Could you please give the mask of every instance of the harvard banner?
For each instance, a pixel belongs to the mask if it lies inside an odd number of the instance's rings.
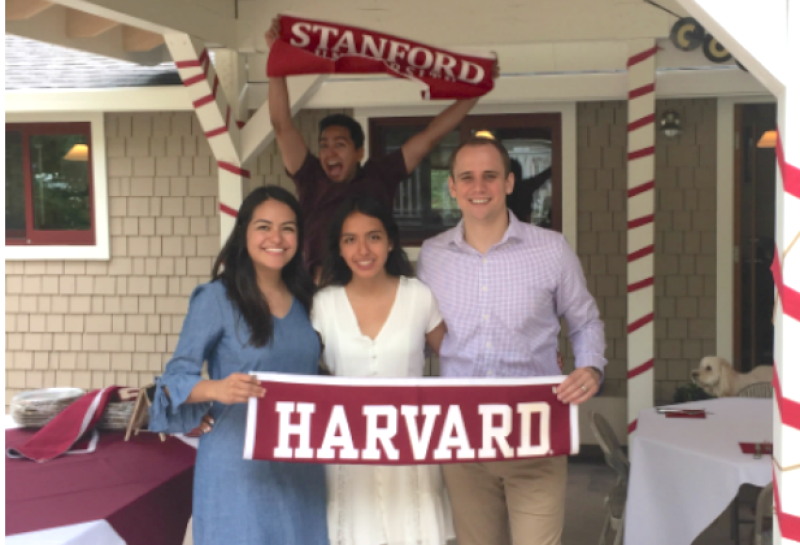
[[[274,77],[308,74],[360,74],[381,73],[416,81],[424,87],[423,99],[458,99],[480,97],[493,89],[493,68],[497,59],[492,55],[469,55],[426,45],[383,33],[335,23],[281,15],[281,35],[271,49],[267,65],[267,76]]]
[[[548,377],[500,379],[365,379],[258,373],[262,386],[268,391],[263,399],[249,400],[244,459],[321,463],[399,465],[511,460],[573,454],[579,450],[577,406],[564,404],[556,399],[555,388],[565,377]]]

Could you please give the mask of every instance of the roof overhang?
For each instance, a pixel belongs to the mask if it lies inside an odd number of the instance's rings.
[[[183,85],[116,89],[30,90],[5,92],[6,112],[45,112],[78,111],[127,112],[148,111],[190,111],[193,106]],[[627,74],[623,72],[607,72],[603,73],[523,75],[500,78],[494,91],[482,99],[481,104],[521,104],[535,102],[576,102],[610,100],[625,100],[628,92]],[[305,108],[373,108],[418,106],[422,103],[418,88],[413,84],[391,78],[340,79],[329,78],[306,104]],[[715,70],[667,70],[658,73],[656,80],[656,97],[661,98],[757,97],[768,95],[768,91],[749,74],[737,69],[719,69]],[[249,109],[254,110],[264,104],[268,83],[248,84],[247,100]],[[429,102],[432,108],[437,108],[440,102]]]

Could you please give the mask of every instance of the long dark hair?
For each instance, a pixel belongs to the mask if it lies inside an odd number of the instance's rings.
[[[364,195],[359,195],[347,198],[337,210],[333,218],[329,231],[328,245],[321,278],[321,286],[344,286],[352,280],[352,272],[340,253],[340,240],[344,222],[352,213],[357,212],[380,220],[387,233],[392,248],[389,252],[385,266],[386,272],[393,276],[413,276],[413,269],[406,254],[401,246],[398,226],[391,212],[381,205],[375,198]]]
[[[282,279],[291,293],[310,314],[315,287],[313,281],[303,265],[302,253],[304,234],[303,218],[298,201],[290,192],[276,185],[269,185],[254,189],[244,200],[238,212],[234,228],[216,260],[212,270],[212,280],[221,280],[226,289],[228,299],[235,303],[251,331],[250,344],[257,347],[263,347],[273,339],[273,318],[267,301],[257,284],[255,269],[247,248],[247,228],[251,221],[255,209],[267,200],[273,199],[289,206],[296,216],[298,237],[296,253],[281,271]]]

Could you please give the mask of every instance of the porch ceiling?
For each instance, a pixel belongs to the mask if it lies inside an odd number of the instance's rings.
[[[259,95],[258,91],[265,83],[266,46],[262,34],[276,14],[286,12],[360,25],[446,47],[478,47],[498,52],[504,76],[529,76],[624,72],[628,53],[627,39],[656,37],[660,47],[657,62],[659,70],[721,68],[707,60],[699,50],[688,53],[676,50],[666,38],[676,17],[665,10],[681,15],[686,13],[675,0],[655,0],[666,9],[660,9],[644,0],[463,0],[406,0],[399,2],[371,0],[249,0],[6,0],[6,32],[27,38],[144,65],[154,65],[172,61],[164,43],[164,35],[175,32],[188,34],[205,42],[206,47],[235,49],[246,55],[244,82],[249,84],[248,94]]]
[[[506,49],[554,43],[615,41],[646,37],[662,38],[668,35],[674,16],[642,0],[494,0],[405,0],[399,3],[379,0],[206,0],[6,0],[6,33],[142,64],[156,64],[168,59],[162,35],[173,32],[185,33],[202,40],[210,47],[225,47],[248,53],[265,52],[263,33],[276,13],[287,12],[380,29],[387,32],[446,47],[473,47]],[[684,13],[675,0],[659,0],[664,7],[680,14]]]
[[[164,34],[173,32],[186,33],[201,39],[212,47],[235,47],[236,38],[235,0],[6,0],[6,33],[144,65],[152,65],[171,60],[164,44]]]

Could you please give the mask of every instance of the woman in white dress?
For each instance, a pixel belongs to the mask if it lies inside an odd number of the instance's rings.
[[[322,272],[322,289],[315,295],[311,321],[323,342],[323,362],[332,375],[352,377],[419,377],[423,375],[426,342],[437,353],[445,333],[445,326],[430,288],[411,277],[413,270],[399,242],[399,229],[392,215],[372,197],[353,197],[342,205],[333,219],[329,237],[328,256]],[[327,470],[329,534],[331,545],[442,545],[454,536],[450,511],[439,466],[330,465]]]

